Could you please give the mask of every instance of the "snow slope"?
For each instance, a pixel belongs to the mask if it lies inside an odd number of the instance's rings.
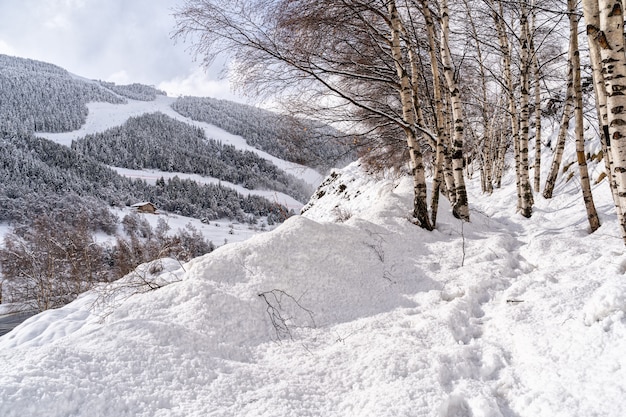
[[[196,174],[189,174],[174,172],[168,172],[152,169],[136,170],[117,167],[111,167],[121,175],[130,178],[136,178],[145,180],[149,184],[154,185],[158,179],[163,178],[167,180],[177,176],[181,179],[189,179],[201,184],[220,184],[225,187],[233,189],[244,196],[251,195],[257,195],[282,205],[288,209],[292,209],[297,213],[304,205],[289,195],[275,191],[267,190],[251,190],[239,185],[224,181],[211,177],[207,177]]]
[[[310,168],[280,159],[246,144],[245,139],[240,136],[231,134],[215,126],[202,122],[198,122],[177,113],[170,106],[177,98],[158,95],[155,101],[140,101],[127,99],[128,104],[115,104],[99,102],[88,104],[89,113],[85,124],[78,130],[70,132],[54,133],[37,133],[37,135],[63,145],[70,146],[72,141],[94,133],[102,132],[110,128],[122,125],[131,117],[136,117],[148,113],[160,112],[175,119],[203,129],[207,137],[232,145],[237,149],[252,151],[261,157],[274,163],[277,167],[314,186],[318,185],[322,178],[321,174]]]
[[[173,283],[153,291],[139,292],[129,284],[88,293],[66,307],[34,316],[0,340],[0,416],[356,416],[360,417],[431,416],[535,417],[576,416],[620,417],[626,415],[626,257],[605,183],[596,186],[596,201],[603,225],[595,234],[588,235],[585,214],[575,181],[561,182],[552,201],[538,197],[534,216],[527,220],[515,214],[513,178],[507,177],[505,186],[489,197],[479,194],[477,178],[469,181],[472,223],[462,223],[448,214],[449,207],[442,207],[438,230],[426,232],[407,221],[412,199],[409,179],[371,178],[354,164],[336,174],[302,215],[293,217],[275,230],[224,247],[184,265],[165,260],[162,271],[152,274],[144,267],[121,283],[147,279]]]

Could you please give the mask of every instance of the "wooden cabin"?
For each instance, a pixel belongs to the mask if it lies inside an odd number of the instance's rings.
[[[131,207],[137,211],[137,212],[155,214],[157,210],[156,206],[153,203],[149,202],[140,202],[142,203],[137,203],[132,205]]]

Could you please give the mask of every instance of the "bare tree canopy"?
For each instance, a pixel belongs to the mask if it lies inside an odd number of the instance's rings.
[[[193,52],[208,66],[219,54],[227,54],[232,61],[230,72],[237,86],[249,93],[281,101],[294,111],[346,126],[363,160],[378,168],[408,167],[414,181],[414,222],[429,231],[436,227],[439,194],[447,196],[456,217],[468,222],[471,218],[464,179],[479,168],[483,191],[489,193],[500,186],[508,155],[512,151],[517,185],[517,211],[525,217],[532,217],[535,193],[540,193],[542,149],[552,145],[542,137],[542,118],[563,110],[562,131],[543,195],[550,198],[561,161],[559,155],[573,107],[580,122],[581,75],[575,72],[580,60],[574,62],[573,72],[563,71],[566,51],[577,58],[581,52],[574,36],[580,10],[572,2],[523,0],[264,0],[188,0],[176,11],[177,37],[191,42]],[[611,123],[606,108],[624,108],[614,92],[620,77],[605,76],[623,68],[609,68],[607,62],[623,62],[623,23],[615,30],[612,20],[623,22],[622,3],[616,0],[583,1],[590,40],[590,53],[603,145],[619,214],[626,205],[623,161],[619,116]],[[598,227],[584,161],[580,161],[581,179],[592,232]],[[581,123],[576,125],[579,151],[585,153]],[[534,169],[534,184],[530,179],[530,169]],[[432,178],[432,187],[427,187],[427,177]]]

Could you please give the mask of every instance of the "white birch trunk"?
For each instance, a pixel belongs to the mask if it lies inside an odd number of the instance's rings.
[[[444,71],[444,75],[447,83],[452,111],[452,168],[454,180],[454,186],[455,202],[453,208],[454,214],[461,219],[467,221],[470,219],[467,195],[463,172],[464,117],[460,94],[457,81],[454,75],[454,68],[451,55],[449,43],[449,13],[447,0],[442,0],[440,4],[440,10],[442,22],[441,39],[441,53]]]
[[[520,211],[523,216],[528,218],[532,216],[533,198],[533,194],[530,182],[529,171],[529,126],[530,122],[529,99],[529,77],[530,73],[528,12],[526,6],[526,0],[520,1],[520,27],[521,31],[520,40],[520,82],[521,86],[520,99],[520,124],[519,147],[519,166],[521,202],[520,207]]]
[[[623,224],[623,211],[619,204],[619,200],[610,144],[608,122],[606,91],[604,87],[604,77],[602,73],[602,61],[600,50],[599,40],[603,35],[600,31],[598,0],[584,0],[582,3],[584,16],[587,27],[587,34],[589,47],[596,106],[601,141],[607,175],[607,181],[610,186],[616,210],[620,224]]]
[[[591,232],[597,230],[600,226],[599,220],[593,199],[584,149],[583,114],[583,107],[582,86],[580,70],[580,61],[578,41],[578,31],[577,0],[568,0],[568,5],[570,28],[570,55],[572,62],[573,77],[575,129],[576,141],[576,151],[579,168],[582,192]]]
[[[504,86],[508,101],[509,116],[511,123],[511,135],[514,146],[516,175],[517,201],[517,206],[520,211],[522,208],[522,196],[519,149],[519,125],[518,120],[517,105],[515,101],[513,79],[511,69],[511,52],[508,38],[503,20],[503,7],[501,1],[498,1],[498,11],[493,5],[493,15],[496,26],[502,60],[504,80]]]
[[[565,140],[567,136],[572,109],[573,94],[572,73],[571,63],[570,62],[568,74],[568,85],[564,108],[559,132],[557,137],[557,141],[550,170],[544,187],[543,196],[544,198],[548,199],[552,198],[555,185],[564,150]]]
[[[481,177],[481,188],[484,193],[492,194],[493,190],[494,156],[493,148],[495,140],[489,119],[495,115],[491,111],[491,107],[487,97],[487,81],[486,72],[481,44],[478,40],[479,39],[478,32],[472,13],[472,9],[469,4],[468,0],[464,0],[468,20],[476,46],[477,61],[482,89],[481,94],[481,119],[483,131],[481,140],[479,140],[478,149]]]
[[[613,162],[613,172],[616,181],[619,206],[623,213],[626,207],[626,61],[623,25],[623,6],[620,0],[599,0],[599,32],[595,39],[600,50],[607,102],[607,118],[609,134],[609,144]],[[626,243],[626,219],[622,215],[621,224],[621,231],[623,239]]]
[[[534,117],[535,123],[535,159],[533,168],[534,170],[534,192],[540,193],[541,173],[542,139],[541,101],[541,95],[540,76],[538,59],[534,44],[535,23],[536,15],[534,10],[535,2],[534,0],[532,1],[531,19],[530,48],[533,75],[534,83],[534,97],[535,113]]]
[[[444,180],[446,145],[445,120],[443,108],[443,103],[440,82],[440,76],[436,51],[437,49],[436,42],[435,25],[428,4],[426,0],[420,0],[421,10],[424,17],[428,38],[428,49],[431,65],[430,64],[433,83],[433,97],[435,109],[435,120],[437,135],[437,141],[434,165],[433,182],[431,201],[431,221],[434,228],[436,226],[436,222],[438,210],[438,204],[443,178]]]
[[[495,118],[491,121],[497,126],[492,127],[492,131],[500,133],[494,142],[492,151],[494,156],[494,187],[499,188],[501,187],[501,180],[504,172],[505,164],[505,159],[509,144],[506,139],[505,130],[505,125],[508,124],[509,126],[513,123],[509,122],[510,117],[503,115],[502,118],[505,122],[501,124],[497,123]]]
[[[403,118],[406,123],[405,131],[411,160],[411,165],[414,187],[414,216],[418,224],[423,228],[429,230],[433,230],[428,213],[426,181],[422,155],[419,146],[414,128],[415,124],[415,107],[412,98],[412,89],[409,75],[404,64],[402,51],[401,36],[404,29],[394,0],[388,2],[388,7],[390,27],[390,38],[391,50],[398,78],[400,82],[400,96]]]

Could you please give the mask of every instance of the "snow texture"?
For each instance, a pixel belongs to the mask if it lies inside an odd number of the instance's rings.
[[[86,294],[64,308],[35,315],[0,340],[0,416],[147,416],[323,416],[394,417],[398,416],[553,417],[577,416],[618,417],[626,415],[626,288],[624,279],[626,256],[605,180],[594,191],[603,226],[589,235],[582,201],[576,181],[560,182],[552,200],[538,198],[531,220],[515,214],[514,178],[506,177],[504,186],[490,196],[480,195],[478,177],[469,181],[472,222],[465,224],[451,216],[443,200],[437,231],[427,232],[409,222],[412,198],[410,180],[370,177],[354,164],[331,175],[300,216],[293,217],[275,230],[221,247],[184,265],[165,259],[158,269],[146,264],[119,282]],[[160,288],[148,291],[144,282],[159,282]]]

